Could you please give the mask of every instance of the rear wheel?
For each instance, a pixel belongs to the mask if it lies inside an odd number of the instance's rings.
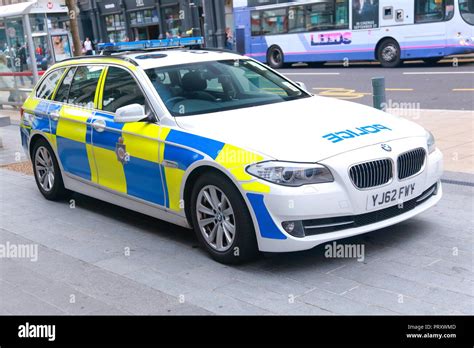
[[[267,53],[267,63],[271,68],[278,69],[283,67],[284,65],[284,55],[282,49],[278,46],[273,46],[271,47],[270,47]]]
[[[39,139],[34,145],[32,153],[32,159],[34,175],[38,188],[44,197],[49,200],[58,200],[64,198],[68,192],[65,188],[63,182],[59,166],[53,151],[48,142],[44,139]]]
[[[399,44],[395,40],[391,39],[385,39],[379,46],[377,53],[378,59],[383,67],[391,68],[399,66],[401,63],[401,52]]]
[[[230,181],[217,173],[212,172],[198,178],[194,186],[191,196],[191,213],[194,230],[199,241],[216,261],[227,264],[235,264],[247,261],[259,254],[252,219],[245,203],[239,191]]]

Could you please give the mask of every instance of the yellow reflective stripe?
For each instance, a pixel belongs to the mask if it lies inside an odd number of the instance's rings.
[[[240,166],[242,167],[231,168],[230,171],[233,176],[239,181],[249,181],[255,179],[254,177],[249,174],[245,171],[245,166]]]
[[[109,67],[105,67],[102,71],[98,81],[94,98],[94,108],[101,110],[102,108],[102,102],[103,86],[106,74],[107,74],[108,68]]]
[[[98,181],[100,185],[119,192],[126,193],[127,191],[126,179],[124,169],[122,163],[117,160],[117,156],[115,152],[110,150],[99,147],[94,147],[94,156],[96,164]],[[90,171],[92,172],[93,166]]]
[[[222,165],[226,168],[231,169],[229,168],[239,167],[248,164],[258,162],[263,160],[263,157],[253,152],[249,151],[243,149],[229,144],[225,144],[216,159],[216,162]]]
[[[249,183],[242,183],[242,188],[247,191],[257,192],[262,193],[268,193],[270,192],[270,188],[269,186],[264,184],[257,181]]]
[[[53,148],[53,149],[57,150],[57,146],[56,135],[48,133],[43,133],[44,136],[48,139],[50,143]]]
[[[86,144],[86,147],[87,155],[89,163],[91,175],[91,182],[96,183],[98,183],[98,181],[95,163],[94,158],[95,160],[94,151],[94,147],[91,145],[90,144]]]
[[[58,82],[51,96],[50,100],[54,100],[54,99],[56,96],[58,90],[65,76],[69,71],[70,70],[66,68],[65,70],[58,81]]]
[[[156,163],[159,163],[159,146],[158,137],[160,129],[159,125],[142,122],[134,122],[132,123],[126,123],[122,129],[122,135],[126,149],[130,156]]]
[[[161,126],[160,129],[159,135],[158,137],[160,141],[159,148],[159,161],[160,163],[163,161],[164,157],[164,153],[166,144],[164,142],[170,132],[170,128],[165,127]]]
[[[164,167],[166,182],[167,189],[168,193],[168,205],[171,210],[176,211],[181,211],[182,209],[180,206],[180,191],[181,185],[183,178],[185,172],[181,169],[175,168]]]
[[[37,106],[40,102],[40,100],[39,99],[35,99],[31,97],[30,97],[24,102],[23,107],[27,112],[33,112]]]
[[[57,126],[56,135],[72,140],[83,143],[86,143],[87,121],[92,115],[91,111],[85,110],[80,108],[67,106],[63,106],[59,113],[60,115]]]

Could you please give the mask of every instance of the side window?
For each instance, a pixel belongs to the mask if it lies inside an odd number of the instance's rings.
[[[101,66],[81,66],[76,69],[68,97],[68,103],[83,107],[90,108],[94,108],[94,99],[97,86],[100,75],[102,73],[103,67]]]
[[[276,9],[274,10],[269,10],[263,11],[262,22],[262,34],[280,34],[288,32],[288,23],[286,13],[286,9]]]
[[[261,25],[261,21],[260,12],[258,11],[252,11],[251,16],[251,35],[253,36],[257,36],[262,35]]]
[[[61,84],[59,87],[54,99],[56,101],[65,103],[67,102],[69,90],[73,79],[76,68],[71,68],[66,75]]]
[[[135,80],[130,74],[129,72],[123,69],[115,67],[109,67],[105,82],[103,96],[103,110],[105,111],[114,112],[121,107],[132,104],[139,104],[145,106],[145,97]]]
[[[304,6],[290,6],[288,12],[288,29],[290,33],[299,32],[305,31],[305,15]]]
[[[327,1],[316,4],[308,6],[307,23],[307,27],[308,31],[312,31],[332,29],[334,28],[335,19],[335,15],[334,4],[332,1]]]
[[[57,85],[59,80],[63,73],[64,73],[65,69],[57,69],[48,75],[43,81],[39,87],[36,91],[36,97],[42,99],[49,99],[52,95]]]
[[[419,23],[436,22],[443,21],[444,17],[444,0],[415,0],[415,23]]]

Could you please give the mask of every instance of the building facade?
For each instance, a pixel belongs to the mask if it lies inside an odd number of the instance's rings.
[[[89,37],[96,42],[113,42],[131,40],[146,40],[180,36],[193,29],[201,29],[199,20],[203,12],[203,5],[201,0],[192,2],[185,0],[78,0],[79,15],[83,37]]]

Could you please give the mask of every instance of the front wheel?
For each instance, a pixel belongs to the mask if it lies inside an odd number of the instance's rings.
[[[198,178],[194,186],[191,196],[191,210],[193,227],[199,241],[216,261],[226,264],[235,264],[247,261],[255,257],[258,253],[255,231],[251,216],[241,195],[233,183],[221,175],[212,172]]]
[[[382,66],[388,68],[398,67],[401,63],[401,52],[399,44],[395,40],[389,39],[385,39],[380,45],[377,52],[378,59]]]

